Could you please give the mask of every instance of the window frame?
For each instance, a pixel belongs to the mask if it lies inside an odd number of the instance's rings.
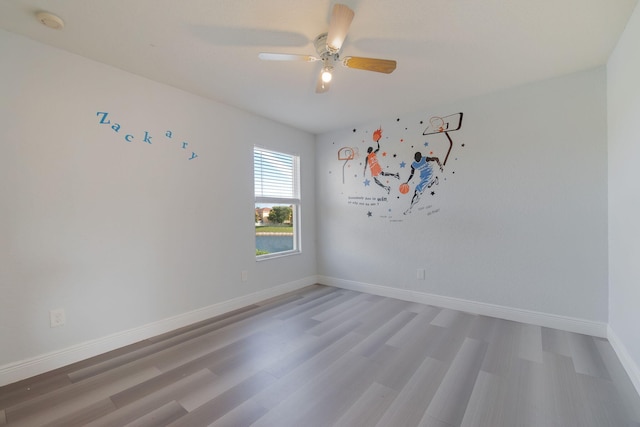
[[[257,209],[257,204],[265,204],[271,207],[278,206],[292,206],[293,236],[293,249],[260,255],[256,255],[256,261],[260,261],[300,254],[301,252],[301,218],[300,173],[300,156],[296,154],[292,154],[288,152],[276,150],[262,146],[254,145],[253,153],[254,159],[254,209]],[[256,156],[257,152],[264,153],[272,153],[279,156],[286,156],[292,160],[292,197],[281,197],[258,195],[256,190],[258,177],[256,175]],[[255,234],[254,232],[254,248],[256,245]],[[259,187],[264,189],[264,186]]]

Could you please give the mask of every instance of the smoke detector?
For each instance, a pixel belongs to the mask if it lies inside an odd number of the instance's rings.
[[[53,14],[46,12],[40,12],[36,14],[37,19],[44,25],[50,28],[58,30],[64,28],[64,21],[59,17]]]

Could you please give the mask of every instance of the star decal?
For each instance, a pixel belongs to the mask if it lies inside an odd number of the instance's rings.
[[[400,164],[400,168],[405,168],[406,166],[406,164],[403,160]]]
[[[364,183],[363,181],[364,185],[364,186],[368,186],[370,185],[370,181],[369,179],[365,179]]]
[[[425,142],[424,145],[426,147],[430,144],[427,142]]]
[[[385,153],[384,151],[382,154],[383,157],[386,157],[387,155],[386,151]]]
[[[370,211],[368,211],[367,214],[368,217],[372,217],[372,212]]]

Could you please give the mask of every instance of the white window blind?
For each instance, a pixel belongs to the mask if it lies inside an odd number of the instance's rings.
[[[296,186],[296,175],[297,171],[296,158],[292,155],[271,151],[256,147],[254,147],[254,188],[256,200],[263,198],[282,199],[298,199],[298,192]]]

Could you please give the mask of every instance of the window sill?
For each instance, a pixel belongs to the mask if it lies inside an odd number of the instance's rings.
[[[257,262],[264,261],[272,259],[285,257],[302,254],[300,250],[294,250],[290,251],[286,251],[256,256],[256,260]]]

